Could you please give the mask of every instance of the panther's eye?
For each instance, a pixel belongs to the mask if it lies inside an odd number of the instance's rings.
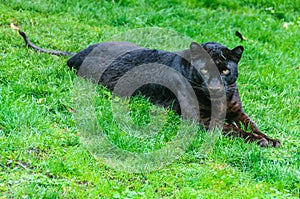
[[[230,72],[230,70],[229,69],[225,69],[222,71],[224,75],[228,75]]]
[[[201,69],[201,73],[203,74],[207,74],[208,72],[208,70],[206,69]]]

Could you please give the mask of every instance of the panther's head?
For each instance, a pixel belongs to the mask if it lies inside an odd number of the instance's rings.
[[[231,50],[224,46],[218,43],[212,42],[205,43],[201,45],[195,42],[190,43],[191,64],[198,70],[203,80],[201,87],[204,92],[212,94],[219,95],[223,88],[227,91],[229,91],[228,88],[235,83],[238,77],[238,64],[242,56],[244,49],[242,46],[237,46]]]

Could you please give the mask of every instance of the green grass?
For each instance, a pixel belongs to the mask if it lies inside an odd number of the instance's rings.
[[[300,194],[300,86],[300,45],[299,41],[300,23],[300,4],[298,0],[260,1],[248,0],[180,1],[176,0],[160,1],[91,1],[14,1],[2,0],[0,4],[0,169],[0,198],[242,198],[299,198]],[[253,144],[246,144],[239,139],[220,138],[211,152],[205,154],[200,150],[205,136],[200,129],[184,155],[158,170],[141,174],[124,172],[112,169],[100,158],[95,158],[80,140],[81,130],[77,124],[76,115],[69,109],[77,106],[72,97],[76,75],[65,66],[67,58],[38,53],[25,47],[24,42],[17,32],[10,28],[11,23],[19,25],[35,43],[46,48],[78,52],[90,44],[108,40],[117,34],[121,34],[139,28],[159,27],[175,31],[201,43],[208,41],[217,41],[231,48],[242,44],[245,48],[245,52],[239,67],[239,77],[238,84],[244,108],[262,130],[272,137],[280,139],[283,144],[281,148],[260,148]],[[102,104],[97,115],[101,129],[105,130],[110,139],[120,148],[134,152],[153,151],[165,145],[174,138],[177,130],[178,120],[171,112],[167,112],[166,120],[172,122],[172,125],[165,125],[155,139],[131,139],[124,132],[119,131],[109,113],[111,94],[102,88],[99,93],[98,103]],[[137,99],[129,103],[132,109],[128,114],[132,116],[133,122],[142,128],[146,127],[152,121],[148,111],[154,109],[147,101]],[[172,50],[180,47],[184,42],[169,40],[169,44],[164,46],[151,42],[155,35],[140,42],[151,47]],[[248,39],[242,42],[234,35],[237,29]]]

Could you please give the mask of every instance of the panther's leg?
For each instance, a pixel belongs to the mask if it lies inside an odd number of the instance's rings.
[[[237,115],[239,116],[235,118],[234,121],[237,125],[239,130],[242,131],[241,128],[241,124],[243,125],[245,129],[250,129],[251,131],[251,132],[246,134],[248,134],[248,137],[250,133],[251,134],[253,135],[251,139],[255,139],[257,136],[259,141],[260,138],[258,137],[265,138],[263,139],[267,141],[267,146],[270,145],[271,145],[274,147],[279,147],[281,144],[279,140],[270,138],[266,134],[262,133],[249,116],[242,111]]]
[[[256,142],[259,146],[264,147],[268,147],[269,145],[269,141],[265,138],[264,137],[254,133],[250,133],[243,130],[242,130],[236,126],[232,124],[224,124],[223,127],[223,131],[226,136],[240,137],[244,139],[247,142]]]

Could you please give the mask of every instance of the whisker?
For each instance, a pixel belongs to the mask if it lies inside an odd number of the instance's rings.
[[[191,80],[189,80],[189,82],[195,84],[197,86],[202,86],[202,84]]]

